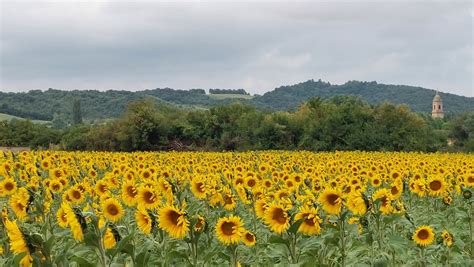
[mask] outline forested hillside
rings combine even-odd
[[[341,85],[332,85],[326,82],[310,80],[305,82],[289,86],[282,86],[261,96],[236,98],[234,93],[233,97],[226,98],[225,94],[217,97],[205,93],[204,89],[177,90],[168,88],[162,89],[154,89],[134,92],[113,90],[106,91],[84,90],[65,91],[54,89],[44,91],[36,90],[20,93],[6,93],[0,92],[0,113],[37,120],[51,120],[59,118],[66,121],[70,120],[72,113],[72,104],[74,100],[80,100],[82,109],[82,114],[85,120],[90,120],[114,118],[121,115],[130,101],[151,97],[160,102],[188,108],[209,108],[213,106],[238,102],[255,105],[258,109],[279,110],[294,110],[303,102],[312,97],[318,96],[324,99],[337,95],[352,95],[359,96],[370,104],[375,104],[387,101],[396,104],[407,104],[413,111],[422,112],[431,112],[431,101],[436,91],[419,87],[399,85],[387,85],[374,82],[365,82],[351,81]],[[445,93],[441,93],[447,113],[460,113],[474,110],[474,98]]]

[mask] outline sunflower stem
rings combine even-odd
[[[470,255],[471,259],[474,259],[474,219],[473,221],[474,216],[473,211],[474,213],[472,202],[470,202],[470,221],[469,225],[470,231]]]
[[[340,216],[339,220],[339,224],[340,242],[341,260],[341,266],[346,266],[345,263],[346,253],[345,249],[346,245],[345,240],[345,229],[344,220],[342,216]]]

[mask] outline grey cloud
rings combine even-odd
[[[136,90],[160,87],[185,88],[243,88],[255,93],[262,93],[278,86],[319,78],[336,84],[351,80],[375,80],[386,83],[416,85],[474,97],[472,74],[472,32],[473,10],[470,2],[336,2],[233,2],[227,3],[205,2],[166,3],[138,2],[58,2],[33,4],[3,1],[1,12],[1,33],[0,90],[16,91],[50,87],[68,89],[123,89]]]

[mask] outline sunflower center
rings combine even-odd
[[[233,230],[235,225],[233,224],[235,223],[229,222],[224,222],[221,227],[221,229],[224,234],[225,235],[229,236],[233,235]]]
[[[116,207],[117,206],[112,204],[107,206],[107,211],[110,215],[114,216],[118,214],[119,212],[118,208]]]
[[[436,191],[440,190],[442,185],[440,181],[435,181],[437,180],[430,182],[429,186],[431,190]]]
[[[427,230],[423,229],[418,232],[418,237],[423,240],[428,239],[429,235],[429,232]]]
[[[256,185],[256,181],[252,179],[250,179],[247,183],[248,186],[250,187],[254,187]]]
[[[175,211],[171,211],[168,213],[168,217],[170,221],[171,221],[173,225],[178,225],[178,222],[181,215]]]
[[[73,198],[78,199],[82,198],[81,197],[81,195],[80,191],[76,190],[75,189],[72,193]]]
[[[4,186],[4,188],[8,191],[9,191],[13,190],[14,186],[13,183],[9,182],[7,182]]]
[[[132,186],[128,186],[126,190],[127,190],[127,194],[132,197],[135,197],[137,193],[134,187]]]
[[[335,194],[331,194],[327,196],[327,200],[330,205],[334,206],[338,204],[338,202],[339,196]]]
[[[146,203],[151,204],[155,203],[154,202],[154,194],[152,192],[148,191],[144,193],[143,196],[144,199]]]
[[[279,208],[278,208],[274,210],[273,213],[272,219],[275,221],[280,224],[285,224],[286,222],[286,215],[283,209]]]
[[[255,238],[254,235],[253,235],[249,233],[248,232],[245,236],[245,238],[246,238],[248,242],[254,242]]]
[[[468,179],[469,184],[470,183],[474,183],[474,176],[469,176]]]
[[[397,195],[399,191],[397,187],[396,186],[392,186],[391,190],[391,194],[393,195]]]
[[[228,204],[230,204],[228,205],[233,204],[233,200],[231,196],[230,198],[227,194],[225,197],[224,195],[224,201],[226,205]]]
[[[204,187],[202,182],[198,182],[197,184],[196,182],[196,188],[198,192],[203,193],[205,192],[203,188],[204,188]]]

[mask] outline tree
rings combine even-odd
[[[75,99],[73,103],[73,108],[72,112],[73,114],[73,125],[77,125],[82,123],[83,122],[82,118],[81,103],[79,99]]]

